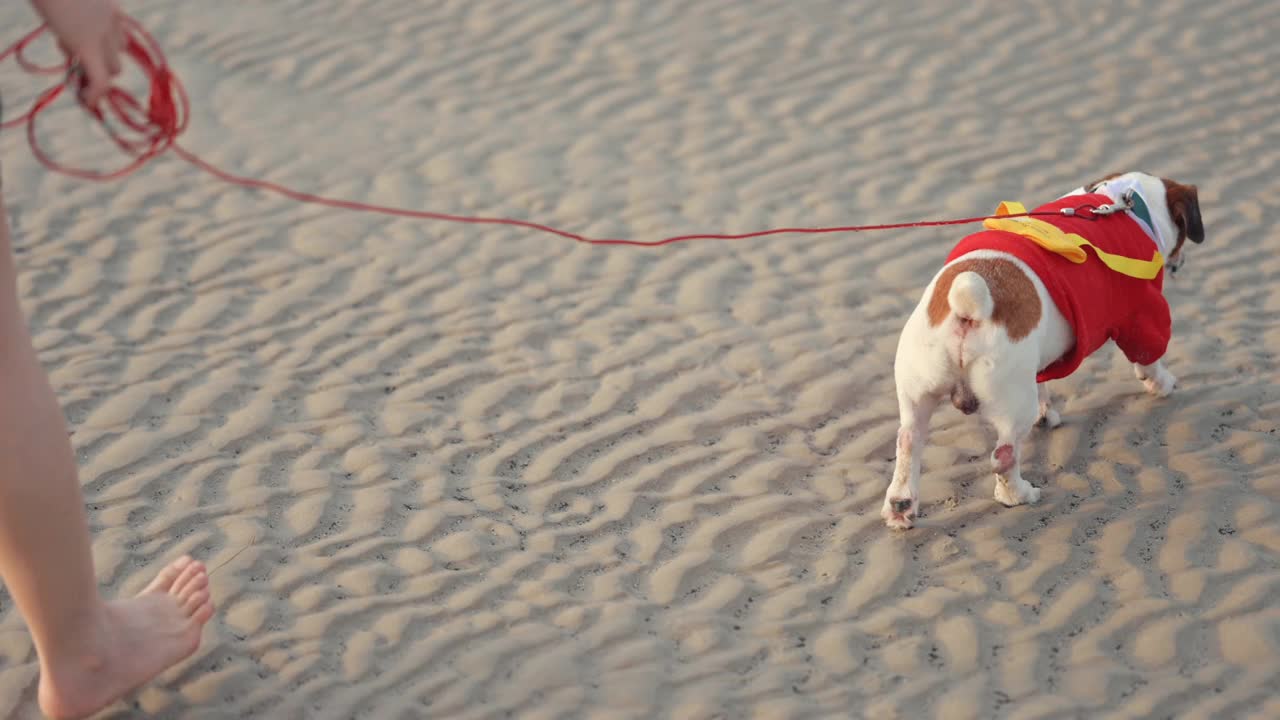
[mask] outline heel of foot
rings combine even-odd
[[[53,718],[91,716],[189,656],[198,648],[204,626],[215,611],[209,597],[207,571],[202,563],[183,558],[164,568],[144,591],[135,597],[105,603],[100,626],[95,633],[82,635],[83,647],[67,651],[64,658],[49,658],[42,669],[37,695],[39,705],[46,716]]]

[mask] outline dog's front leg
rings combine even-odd
[[[1037,384],[1039,407],[1039,416],[1036,422],[1036,426],[1045,427],[1051,429],[1061,425],[1061,419],[1059,414],[1052,406],[1052,398],[1046,382]]]
[[[905,529],[912,527],[913,520],[918,514],[918,483],[924,447],[927,441],[931,417],[940,400],[939,395],[927,394],[920,397],[910,397],[907,391],[899,388],[900,426],[897,436],[895,464],[892,480],[887,489],[881,515],[890,528]]]
[[[1176,387],[1177,378],[1165,368],[1161,359],[1151,364],[1145,365],[1134,363],[1135,376],[1141,381],[1149,394],[1158,397],[1168,397]]]

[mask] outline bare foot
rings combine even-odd
[[[204,564],[184,556],[164,568],[146,589],[134,598],[105,604],[98,627],[85,637],[83,648],[68,657],[42,659],[38,695],[40,708],[50,718],[58,719],[86,717],[109,705],[191,654],[198,647],[203,626],[213,614]]]

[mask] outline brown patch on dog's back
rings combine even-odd
[[[951,314],[948,297],[954,278],[962,272],[973,272],[983,278],[991,294],[994,306],[991,321],[1004,327],[1011,340],[1016,341],[1023,339],[1035,328],[1041,318],[1041,303],[1033,282],[1016,264],[1004,258],[976,258],[959,260],[945,268],[935,284],[927,309],[930,326],[937,327]]]

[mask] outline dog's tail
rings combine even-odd
[[[947,296],[948,304],[952,312],[963,325],[969,327],[980,326],[991,318],[994,311],[994,301],[988,285],[984,278],[975,272],[965,271],[955,275]],[[952,389],[951,398],[953,405],[966,415],[976,412],[979,407],[979,400],[963,376]],[[964,360],[965,346],[963,337],[954,349],[955,355],[954,359],[962,369],[965,364]]]
[[[989,288],[985,280],[975,272],[965,271],[954,276],[947,298],[950,309],[958,318],[974,324],[979,324],[990,319],[994,310],[994,302]]]

